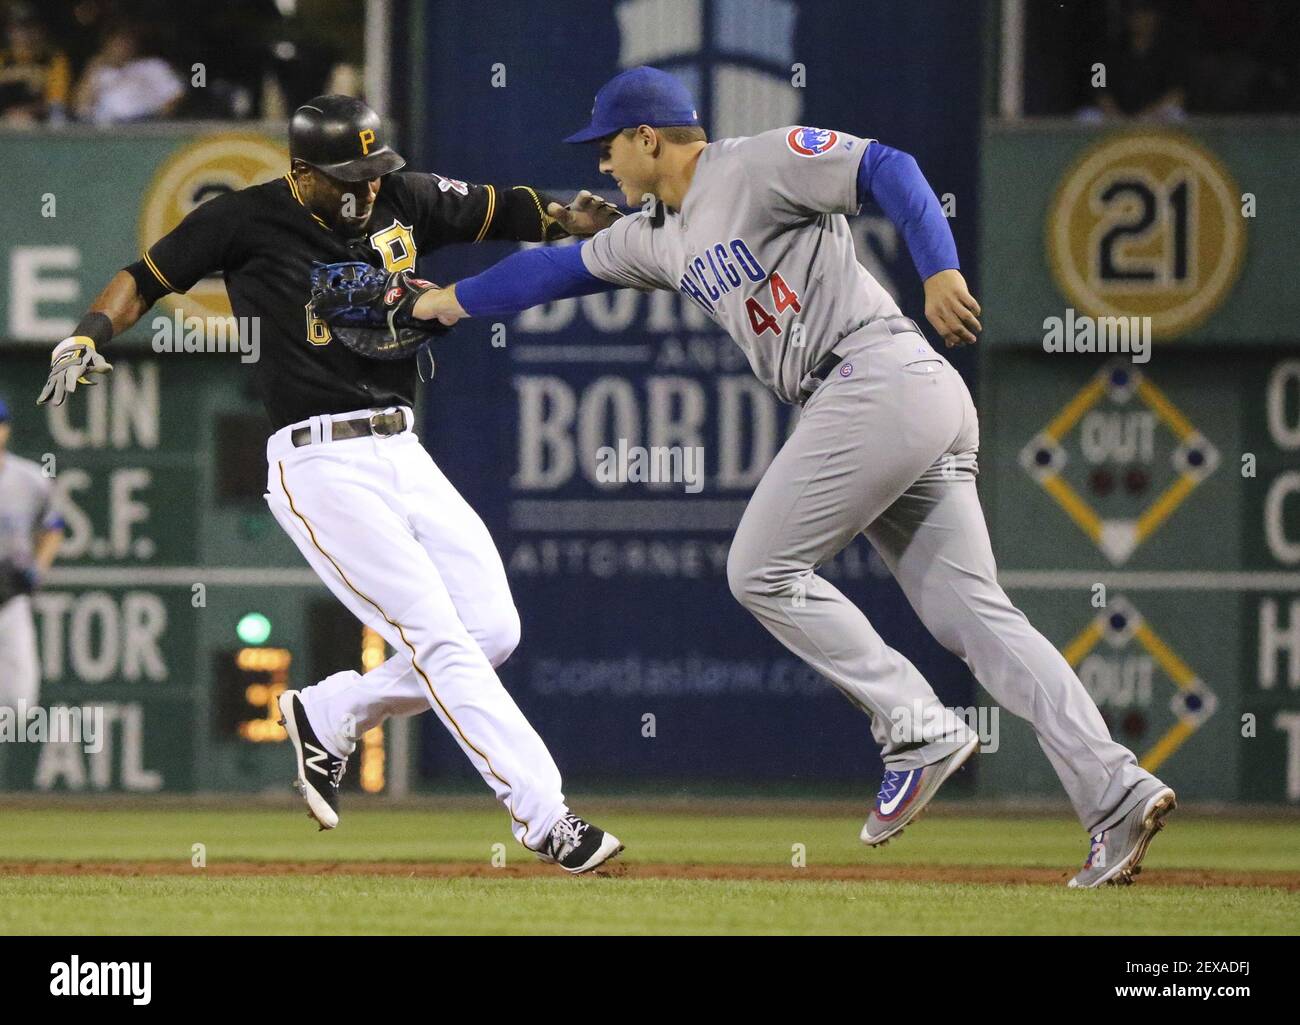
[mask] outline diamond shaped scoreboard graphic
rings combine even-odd
[[[1122,596],[1114,596],[1109,603],[1061,652],[1076,672],[1087,656],[1103,643],[1117,653],[1136,648],[1148,654],[1175,687],[1169,705],[1175,721],[1140,758],[1140,765],[1153,773],[1201,726],[1212,716],[1217,707],[1216,696],[1187,664],[1155,632],[1133,605]]]
[[[1112,363],[1097,373],[1020,452],[1021,465],[1115,566],[1123,564],[1218,466],[1219,452],[1145,375],[1125,363]]]

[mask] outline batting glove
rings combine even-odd
[[[93,340],[84,336],[74,336],[62,340],[54,349],[51,356],[51,369],[44,387],[37,400],[38,405],[51,401],[57,406],[63,403],[67,394],[74,392],[78,384],[90,386],[96,383],[89,375],[107,374],[113,367],[96,350]]]

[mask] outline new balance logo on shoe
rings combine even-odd
[[[331,776],[328,764],[330,756],[326,751],[309,743],[304,743],[304,749],[312,753],[305,760],[306,766],[326,777]]]
[[[338,807],[339,787],[346,770],[347,760],[330,754],[313,731],[299,692],[287,689],[280,697],[279,704],[282,717],[280,722],[293,746],[297,771],[294,786],[307,802],[309,815],[318,822],[322,830],[336,828],[339,820]],[[319,775],[325,777],[324,781],[318,780]]]

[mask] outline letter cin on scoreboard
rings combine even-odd
[[[1240,208],[1240,190],[1223,164],[1204,147],[1181,133],[1146,133],[1113,135],[1086,152],[1064,175],[1048,212],[1046,227],[1048,257],[1057,285],[1070,304],[1094,317],[1135,316],[1151,318],[1152,335],[1158,339],[1176,338],[1196,328],[1218,308],[1234,286],[1244,261],[1245,233]]]

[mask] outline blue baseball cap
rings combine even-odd
[[[11,414],[9,408],[3,399],[0,397],[0,423],[8,422],[11,418]]]
[[[700,123],[694,101],[685,86],[674,76],[653,67],[641,66],[624,71],[605,84],[596,95],[590,125],[565,139],[566,143],[586,143],[609,136],[621,130],[645,124],[654,127],[696,125]]]

